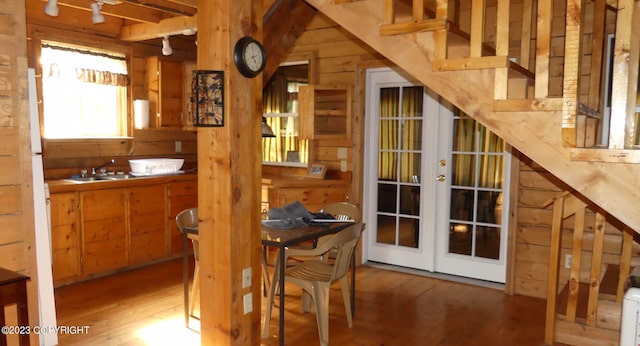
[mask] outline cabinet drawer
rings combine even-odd
[[[197,187],[197,181],[187,181],[185,182],[178,182],[172,183],[168,185],[168,195],[171,199],[176,196],[197,195],[198,190]]]
[[[307,209],[313,212],[317,211],[322,208],[325,204],[347,200],[347,189],[344,187],[317,187],[313,188],[278,188],[276,194],[276,199],[271,201],[271,207],[277,206],[281,207],[296,201],[298,201],[304,205]]]

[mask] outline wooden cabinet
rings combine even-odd
[[[86,276],[117,269],[127,266],[128,262],[127,239],[127,191],[123,188],[109,189],[80,192],[80,200],[82,235],[82,274]]]
[[[129,262],[130,265],[137,265],[167,256],[168,250],[167,246],[168,242],[165,231],[166,220],[165,185],[154,185],[148,186],[129,188],[129,229],[130,233]]]
[[[352,128],[352,90],[350,86],[327,85],[309,85],[299,87],[299,134],[301,139],[347,139],[351,138]]]
[[[263,208],[273,208],[282,207],[293,202],[298,201],[302,203],[307,209],[313,212],[320,210],[326,204],[334,202],[349,201],[349,196],[350,186],[349,182],[341,180],[321,180],[305,178],[285,178],[276,177],[263,179],[262,190],[262,202]]]
[[[184,209],[197,206],[197,179],[184,177],[177,180],[161,180],[155,183],[136,184],[133,180],[114,182],[115,186],[104,183],[100,185],[81,185],[76,190],[73,185],[57,186],[50,183],[51,197],[51,215],[54,285],[58,286],[75,282],[125,269],[143,265],[182,254],[182,239],[175,223],[175,217],[178,212]]]
[[[166,127],[182,127],[183,99],[183,72],[184,68],[181,62],[170,61],[157,57],[149,57],[147,60],[147,81],[149,104],[149,126],[157,128]]]
[[[190,208],[198,206],[198,192],[197,181],[185,181],[183,182],[177,182],[168,184],[167,188],[168,204],[168,218],[167,223],[169,226],[170,250],[170,254],[177,254],[182,253],[182,237],[177,227],[175,220],[176,215],[181,211]]]
[[[69,192],[67,193],[51,194],[50,198],[51,236],[53,278],[56,283],[75,278],[81,276],[80,251],[80,246],[78,202],[78,192]]]

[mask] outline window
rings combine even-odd
[[[86,47],[75,46],[54,42],[43,42],[41,49],[43,108],[44,130],[44,138],[52,139],[75,138],[110,138],[127,136],[127,89],[128,83],[126,56],[120,53],[100,51]]]
[[[309,141],[298,138],[298,87],[309,83],[308,72],[308,62],[291,63],[280,66],[264,90],[263,95],[263,113],[267,123],[273,130],[275,137],[269,138],[263,138],[262,145],[263,164],[306,167],[309,160]]]

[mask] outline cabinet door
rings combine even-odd
[[[166,256],[168,252],[165,222],[166,218],[165,200],[166,196],[165,189],[165,185],[148,186],[129,188],[129,219],[130,239],[129,264],[134,265],[152,261]]]
[[[126,217],[127,205],[127,194],[126,189],[110,189],[80,192],[81,204],[82,244],[82,260],[83,275],[89,275],[113,270],[124,267],[128,264],[127,239],[127,221]]]
[[[296,201],[298,201],[304,205],[310,212],[315,212],[321,209],[325,204],[347,200],[347,187],[327,187],[297,188],[279,188],[275,189],[275,199],[271,199],[270,205],[281,207]]]
[[[198,206],[198,192],[197,181],[190,181],[186,182],[182,182],[170,183],[168,187],[169,208],[168,219],[170,239],[170,254],[178,254],[182,252],[182,236],[177,227],[175,220],[176,216],[180,211]]]
[[[183,65],[179,62],[164,60],[157,57],[151,57],[147,59],[147,78],[149,105],[150,121],[150,126],[158,128],[165,127],[182,127],[183,87]]]
[[[303,139],[347,139],[351,138],[352,126],[352,94],[351,87],[347,86],[329,85],[309,85],[299,87],[299,136]]]
[[[52,264],[54,285],[58,285],[65,282],[66,280],[81,276],[80,255],[79,220],[78,205],[78,194],[75,192],[51,194],[50,201],[51,230]]]

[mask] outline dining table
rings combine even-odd
[[[279,271],[279,335],[279,345],[284,345],[284,321],[285,275],[286,263],[284,263],[285,248],[292,245],[310,241],[314,241],[321,237],[336,233],[354,224],[353,221],[345,220],[317,220],[317,222],[311,222],[298,226],[286,228],[269,227],[269,220],[263,220],[261,227],[261,242],[263,247],[272,247],[277,249],[278,262],[280,266]],[[184,228],[183,237],[183,274],[185,321],[188,328],[189,324],[189,291],[188,287],[189,283],[188,266],[188,234],[198,234],[198,229],[197,225],[192,225]],[[356,268],[352,262],[352,295],[354,294],[355,277],[353,271]],[[354,307],[354,297],[352,296],[351,302],[352,311]]]

